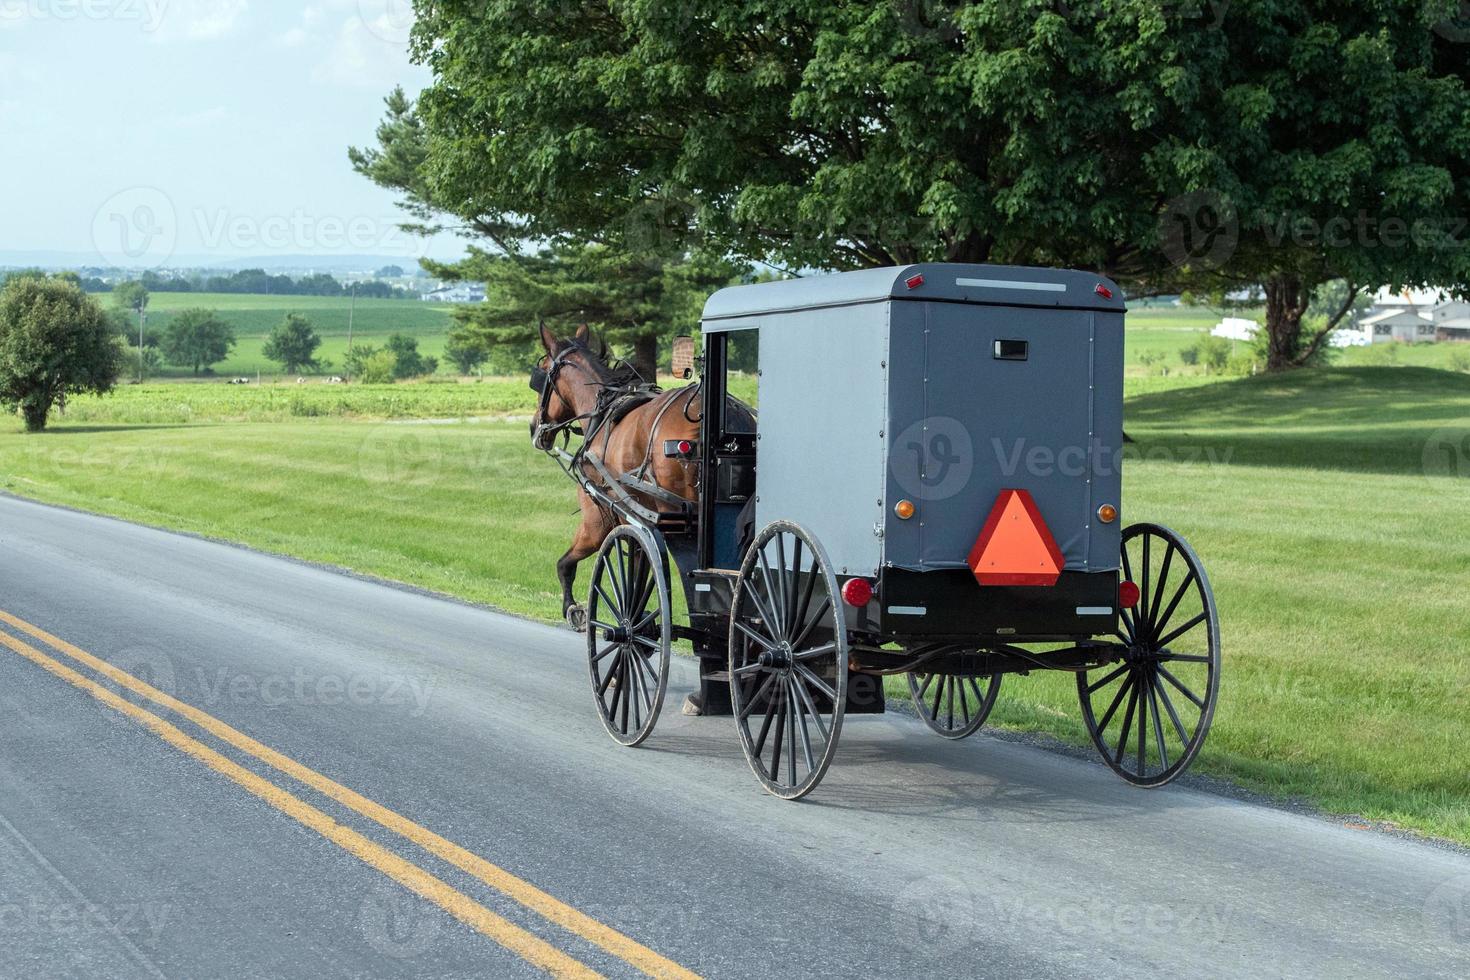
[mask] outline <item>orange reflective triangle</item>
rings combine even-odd
[[[1006,489],[1001,492],[969,555],[968,564],[981,585],[1020,585],[1051,586],[1055,584],[1063,568],[1063,557],[1028,490]]]

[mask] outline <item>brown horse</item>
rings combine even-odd
[[[667,440],[697,440],[699,427],[699,392],[696,384],[659,393],[624,414],[610,410],[607,394],[626,387],[631,376],[614,370],[606,363],[604,347],[593,349],[591,336],[585,324],[569,339],[559,340],[543,325],[540,336],[546,353],[537,366],[542,378],[540,402],[530,425],[533,445],[543,451],[551,450],[560,434],[577,425],[614,477],[643,469],[643,478],[688,502],[696,500],[698,469],[697,461],[666,457],[660,447]],[[577,564],[598,550],[620,521],[619,516],[584,491],[579,489],[580,524],[570,547],[556,564],[563,591],[563,614],[573,626],[582,627],[582,607],[572,599]],[[633,492],[634,499],[651,510],[668,511],[670,505]],[[581,474],[599,484],[604,481],[590,462],[580,462]]]

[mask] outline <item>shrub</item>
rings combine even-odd
[[[361,382],[369,384],[389,384],[395,380],[395,370],[399,361],[391,350],[379,350],[362,360],[357,376]]]

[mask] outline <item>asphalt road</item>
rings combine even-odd
[[[0,975],[8,976],[533,976],[539,962],[623,977],[678,966],[705,976],[1246,977],[1470,977],[1470,857],[1448,850],[1184,788],[1136,791],[1095,763],[984,736],[944,743],[907,715],[849,718],[833,769],[813,796],[794,805],[763,795],[741,757],[731,720],[686,718],[669,709],[644,748],[615,746],[595,719],[579,638],[559,630],[245,550],[1,497],[0,501]],[[677,663],[670,705],[692,688],[693,664]]]

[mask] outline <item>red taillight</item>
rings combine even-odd
[[[1124,580],[1119,586],[1118,595],[1120,607],[1130,609],[1135,608],[1139,602],[1141,595],[1139,587],[1133,582]]]
[[[678,452],[682,455],[687,455],[692,453],[693,447],[692,443],[688,440],[680,440],[677,445]]]
[[[845,582],[841,588],[842,600],[851,606],[860,608],[866,606],[872,598],[873,592],[872,586],[868,580],[861,578],[852,578]]]
[[[906,285],[908,289],[914,289],[922,285],[925,281],[922,274],[917,274],[906,279]]]
[[[1099,282],[1095,287],[1095,293],[1105,299],[1109,299],[1113,298],[1113,291],[1105,285]]]

